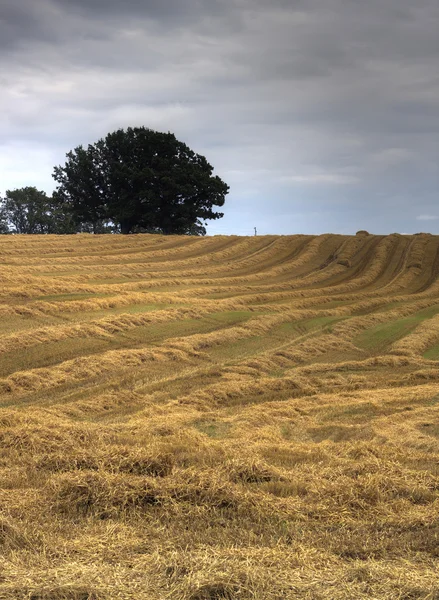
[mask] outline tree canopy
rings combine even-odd
[[[73,233],[77,230],[70,214],[66,212],[43,191],[36,190],[37,188],[28,186],[18,189],[6,191],[5,198],[0,199],[0,233],[38,234],[51,233]]]
[[[223,214],[214,208],[223,206],[229,187],[217,176],[212,175],[213,169],[204,156],[195,153],[185,144],[177,140],[174,134],[157,132],[143,127],[118,130],[86,148],[79,146],[68,153],[65,165],[55,167],[53,177],[59,185],[54,195],[55,204],[71,215],[77,224],[86,227],[97,233],[113,224],[122,233],[141,231],[156,232],[167,234],[206,234],[204,221],[222,218]]]

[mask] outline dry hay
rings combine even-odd
[[[439,599],[437,515],[439,504],[438,362],[424,357],[433,356],[439,340],[439,238],[427,234],[375,236],[361,230],[354,236],[284,236],[191,238],[180,236],[5,236],[0,241],[2,273],[0,340],[0,598],[7,600],[165,600],[268,600]]]

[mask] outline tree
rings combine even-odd
[[[213,210],[217,206],[223,206],[229,187],[217,176],[212,175],[213,169],[204,156],[195,153],[185,144],[177,140],[174,134],[157,132],[143,127],[116,130],[86,149],[80,146],[69,152],[64,167],[55,167],[53,176],[59,185],[54,196],[59,203],[69,209],[78,223],[90,225],[94,232],[113,223],[124,234],[136,231],[155,231],[167,234],[206,234],[204,221],[221,218],[224,214]]]
[[[45,191],[38,191],[36,187],[27,187],[6,191],[6,196],[2,200],[0,210],[0,233],[40,234],[53,233],[74,233],[77,229],[71,215],[60,208],[59,203],[54,202],[53,198],[47,196]]]
[[[53,196],[49,198],[48,197],[46,218],[47,228],[46,233],[55,234],[72,234],[82,231],[78,226],[73,214],[65,207],[60,204],[54,196]]]
[[[47,214],[46,216],[48,198],[45,192],[39,191],[34,187],[25,187],[20,189],[6,191],[6,196],[3,201],[3,214],[12,227],[12,232],[29,234],[40,233],[45,233],[47,228]]]
[[[60,185],[54,193],[53,198],[58,207],[71,214],[76,224],[81,230],[96,233],[100,233],[104,223],[107,219],[107,207],[105,203],[105,190],[108,196],[107,185],[103,178],[104,174],[103,166],[100,162],[99,156],[95,147],[90,145],[86,151],[81,145],[66,155],[68,159],[64,167],[55,167],[53,177]]]
[[[10,231],[8,225],[6,214],[2,205],[0,203],[0,234],[6,234],[10,233]]]

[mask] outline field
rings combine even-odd
[[[0,598],[38,600],[291,600],[439,600],[439,237],[426,234],[227,237],[131,236],[0,236]]]

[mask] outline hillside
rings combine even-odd
[[[141,235],[127,236],[0,236],[0,599],[43,600],[264,600],[439,599],[439,235],[329,236],[191,237]]]

